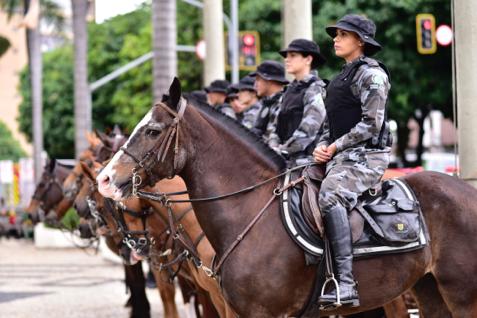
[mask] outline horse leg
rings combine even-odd
[[[130,303],[132,308],[130,318],[150,318],[150,305],[147,298],[145,290],[145,281],[144,274],[142,269],[142,265],[140,262],[132,266],[124,265],[126,277],[126,283],[130,290],[131,294],[130,299]]]
[[[407,307],[405,302],[403,296],[399,296],[389,303],[383,306],[386,318],[407,318],[409,317]]]
[[[428,273],[417,282],[411,290],[418,303],[419,311],[419,315],[425,318],[452,318],[452,315],[442,297],[438,289],[437,282],[432,274]],[[463,317],[461,316],[455,316],[458,317]]]
[[[169,275],[164,271],[160,271],[153,269],[153,273],[155,278],[157,287],[159,291],[160,296],[163,303],[164,311],[164,318],[179,318],[177,307],[175,301],[175,287],[173,283],[169,283]]]
[[[200,288],[199,289],[197,293],[197,300],[196,300],[202,307],[202,317],[205,318],[220,318],[220,317],[213,303],[212,302],[208,292]]]

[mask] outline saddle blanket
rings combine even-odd
[[[382,181],[380,190],[370,190],[361,195],[358,205],[349,215],[350,222],[353,234],[353,254],[357,258],[378,254],[399,253],[423,248],[428,242],[428,233],[419,204],[411,189],[403,180],[397,179]],[[324,248],[324,242],[313,228],[308,218],[302,214],[301,203],[303,190],[302,186],[295,186],[284,191],[281,198],[281,215],[284,226],[291,237],[304,251],[312,256],[322,256]],[[291,172],[284,176],[284,185],[300,176]]]

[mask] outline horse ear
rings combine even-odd
[[[53,172],[54,169],[56,165],[56,159],[53,158],[52,160],[51,158],[48,164],[48,170],[49,172]]]
[[[82,169],[84,173],[90,180],[94,181],[95,179],[93,172],[87,163],[83,161],[80,161],[80,164]]]
[[[112,132],[113,132],[114,135],[122,135],[122,132],[120,128],[117,124],[115,124]]]
[[[104,145],[108,146],[109,144],[108,140],[108,136],[104,133],[101,132],[97,130],[95,130],[95,132],[98,137]]]
[[[178,78],[174,76],[174,78],[169,89],[169,94],[170,98],[171,108],[176,109],[179,103],[181,96],[182,92],[181,91],[181,84]]]

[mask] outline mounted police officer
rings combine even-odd
[[[237,92],[238,101],[233,108],[236,114],[237,119],[241,124],[249,129],[252,129],[261,109],[261,104],[258,98],[257,93],[254,87],[254,83],[255,81],[254,77],[248,76],[243,77],[236,86]]]
[[[326,164],[326,175],[322,183],[319,196],[319,203],[325,226],[326,235],[330,242],[335,261],[340,298],[343,305],[359,306],[359,299],[355,281],[352,272],[352,243],[350,227],[347,214],[356,204],[359,195],[379,182],[389,162],[389,147],[391,143],[388,124],[386,118],[386,105],[390,83],[388,73],[384,65],[369,57],[381,50],[381,45],[374,39],[376,27],[372,21],[359,15],[346,15],[334,25],[326,28],[327,33],[333,38],[336,55],[347,61],[341,72],[328,85],[325,103],[327,114],[323,132],[313,153],[315,160]],[[320,303],[324,305],[335,304],[337,296],[336,289],[320,297]]]
[[[325,97],[325,82],[318,77],[317,72],[311,72],[326,61],[321,54],[318,46],[315,42],[304,39],[296,39],[291,42],[287,48],[279,52],[285,59],[285,66],[288,73],[294,76],[295,79],[286,88],[283,94],[278,114],[275,119],[276,126],[273,127],[268,141],[269,146],[287,157],[292,165],[301,163],[300,161],[305,160],[312,152],[313,143],[324,121],[326,112],[323,100]]]
[[[266,134],[268,125],[269,126],[273,127],[274,120],[278,112],[281,98],[283,93],[283,89],[289,82],[285,77],[285,70],[283,64],[275,61],[267,60],[259,64],[256,71],[249,74],[250,76],[255,77],[254,87],[260,100],[261,106],[256,120],[252,129],[257,135],[262,136],[266,140],[270,139],[269,138],[268,134]],[[268,131],[272,131],[271,127]]]
[[[204,89],[207,94],[207,100],[208,104],[215,108],[217,110],[232,118],[236,119],[235,113],[231,107],[231,106],[224,102],[227,96],[227,89],[231,83],[225,80],[214,80],[210,85],[204,88]]]

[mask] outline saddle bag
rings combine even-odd
[[[367,211],[372,220],[369,220],[364,214],[363,216],[374,231],[374,238],[380,242],[395,244],[410,243],[418,240],[421,232],[421,216],[419,204],[417,200],[408,198],[400,190],[398,185],[393,182],[384,182],[382,196],[371,203],[363,206],[365,211],[359,211],[362,213]]]

